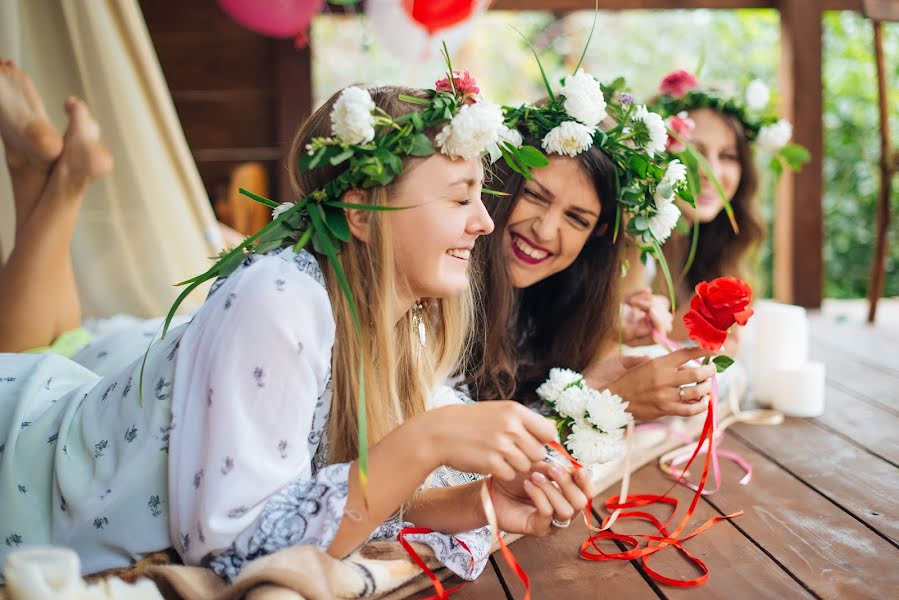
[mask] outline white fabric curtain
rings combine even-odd
[[[65,96],[76,95],[86,100],[101,125],[103,140],[115,158],[114,172],[91,185],[82,207],[72,246],[75,271],[85,317],[103,317],[123,312],[144,317],[164,314],[179,291],[173,284],[204,271],[222,244],[213,212],[189,150],[137,0],[1,0],[0,5],[0,56],[11,58],[31,75],[55,125],[63,131],[66,121],[62,106]],[[0,169],[0,239],[5,256],[11,251],[14,238],[14,212],[7,170]],[[206,292],[201,288],[183,305],[185,310],[200,304]]]

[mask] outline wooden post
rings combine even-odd
[[[809,307],[819,307],[822,299],[824,273],[823,268],[823,130],[821,118],[823,110],[822,61],[822,11],[818,0],[780,0],[778,5],[781,15],[781,57],[779,79],[779,90],[781,94],[780,114],[794,125],[794,141],[805,146],[811,152],[811,159],[798,174],[785,173],[778,188],[775,216],[774,265],[774,292],[777,300]]]
[[[877,70],[881,127],[880,135],[881,147],[880,174],[880,192],[877,213],[877,227],[868,294],[869,308],[867,321],[874,324],[878,301],[883,292],[885,263],[888,245],[888,234],[890,219],[890,200],[892,188],[892,178],[896,171],[890,137],[887,80],[887,74],[884,55],[881,20],[874,20],[873,25],[875,54]]]
[[[276,113],[275,126],[276,142],[281,152],[274,177],[274,181],[277,201],[282,202],[297,200],[290,186],[288,158],[291,143],[299,125],[311,114],[313,101],[311,53],[311,49],[308,45],[304,48],[296,48],[292,39],[275,41],[275,107]]]

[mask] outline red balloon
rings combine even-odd
[[[308,28],[313,17],[322,7],[324,0],[217,0],[221,8],[237,22],[249,29],[264,35],[280,38],[292,37],[305,32]]]
[[[458,24],[471,17],[474,9],[474,0],[403,0],[406,11],[413,20],[421,24],[431,36],[438,31]]]

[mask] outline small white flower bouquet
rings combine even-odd
[[[537,389],[537,394],[552,408],[559,432],[565,446],[576,460],[585,466],[609,462],[622,456],[625,450],[624,430],[632,420],[632,415],[626,410],[628,403],[608,390],[598,391],[588,386],[582,375],[568,369],[552,368],[548,380]]]

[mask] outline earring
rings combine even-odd
[[[417,330],[419,341],[422,347],[425,347],[426,343],[426,332],[424,320],[424,310],[421,302],[417,301],[412,310],[412,323],[413,331]]]

